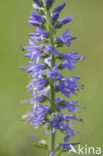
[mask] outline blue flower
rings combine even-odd
[[[71,64],[70,62],[66,60],[66,61],[63,62],[61,66],[61,67],[71,70],[71,71],[75,69],[76,68],[75,65]]]
[[[28,43],[32,45],[31,46],[27,46],[23,47],[22,48],[23,51],[27,50],[29,52],[23,56],[28,57],[32,60],[35,60],[35,58],[37,63],[40,61],[41,57],[45,55],[46,54],[44,54],[39,51],[42,51],[42,47],[41,46],[37,46],[32,40],[27,40],[30,42]]]
[[[63,78],[59,80],[59,85],[56,86],[56,90],[59,91],[67,97],[69,98],[70,96],[70,94],[76,95],[76,91],[78,91],[79,86],[81,89],[81,85],[80,84],[76,82],[79,78],[80,80],[80,77],[74,77],[76,78],[72,77],[72,78],[63,77]]]
[[[69,102],[64,100],[60,97],[61,98],[57,98],[55,102],[57,106],[57,108],[61,111],[67,109],[68,109],[69,112],[74,112],[78,111],[78,107],[79,108],[85,109],[86,108],[78,105],[79,101],[75,100]]]
[[[44,22],[42,21],[44,20],[42,16],[39,15],[32,11],[33,20],[40,22]]]
[[[64,53],[60,53],[55,49],[52,51],[57,55],[58,55],[60,59],[64,59],[72,63],[77,63],[77,61],[85,59],[85,57],[83,56],[77,56],[78,52],[70,52],[66,54]]]
[[[53,1],[54,0],[46,0],[46,4],[49,9],[52,5]]]
[[[33,41],[38,43],[39,42],[43,42],[45,37],[48,38],[49,34],[49,33],[45,31],[41,28],[37,27],[37,32],[33,33],[29,33],[29,35],[32,39]],[[39,47],[40,47],[40,46],[39,45]]]
[[[54,11],[55,12],[61,12],[64,8],[66,5],[66,3],[62,3],[62,4],[55,8]]]
[[[36,11],[40,12],[38,11],[42,10],[44,9],[36,4],[33,4],[33,7]]]
[[[63,149],[70,150],[71,148],[70,144],[71,145],[74,146],[80,144],[78,141],[77,143],[73,143],[67,144],[69,143],[60,144],[60,147],[65,148]]]
[[[36,21],[32,18],[32,19],[28,21],[29,23],[37,27],[41,27],[41,23],[40,23]]]
[[[44,64],[40,64],[33,62],[29,62],[30,66],[28,70],[27,69],[27,73],[30,73],[28,74],[32,73],[37,74],[35,73],[39,74],[37,73],[42,70],[44,67],[45,69],[45,65]]]
[[[55,156],[54,152],[51,152],[49,156]]]
[[[73,129],[72,129],[70,124],[70,120],[74,120],[79,121],[81,122],[82,120],[75,117],[77,116],[73,115],[64,115],[60,112],[57,113],[59,114],[54,114],[53,119],[53,121],[49,123],[53,126],[54,131],[53,129],[53,134],[56,134],[56,132],[59,128],[59,130],[65,133],[64,141],[67,142],[69,141],[69,138],[74,137],[76,132],[78,131],[76,131]]]
[[[46,124],[46,120],[45,119],[47,114],[50,110],[51,109],[47,106],[43,106],[39,104],[36,105],[36,106],[32,108],[33,110],[33,112],[32,113],[28,113],[29,116],[32,117],[32,118],[28,120],[29,123],[30,121],[35,128],[36,128],[40,125],[45,125]]]
[[[68,16],[70,17],[66,17],[59,21],[60,24],[63,25],[68,23],[72,21],[73,20],[73,16]]]
[[[53,14],[51,20],[52,22],[56,22],[59,17],[59,13],[57,12]]]
[[[39,4],[41,1],[42,0],[33,0],[34,2]]]
[[[68,28],[61,37],[59,37],[57,41],[63,44],[67,44],[65,45],[70,46],[72,40],[76,39],[76,37],[71,35],[68,34],[70,34],[70,30]]]

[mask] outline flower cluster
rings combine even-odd
[[[73,77],[69,77],[62,75],[62,70],[66,69],[72,72],[76,68],[75,64],[80,60],[82,60],[86,57],[78,56],[78,52],[69,52],[63,53],[59,52],[59,48],[66,46],[70,47],[72,40],[76,40],[76,36],[70,35],[70,30],[68,29],[60,36],[56,38],[56,32],[60,29],[66,24],[72,21],[74,17],[69,16],[59,20],[61,12],[66,5],[66,3],[61,4],[51,11],[51,9],[55,0],[34,0],[33,8],[35,9],[35,12],[33,11],[29,20],[29,23],[36,27],[37,31],[29,34],[30,38],[28,41],[29,42],[29,46],[22,47],[22,50],[28,52],[24,56],[30,59],[29,64],[24,67],[20,67],[28,73],[31,80],[27,87],[29,92],[31,92],[32,98],[21,102],[24,103],[29,102],[33,105],[32,109],[33,109],[32,113],[27,113],[28,118],[26,121],[31,123],[36,129],[38,126],[42,126],[47,129],[46,134],[48,133],[50,136],[50,143],[49,148],[47,143],[42,141],[39,138],[38,146],[43,147],[48,149],[50,156],[55,156],[56,151],[60,151],[62,148],[62,151],[68,151],[70,148],[70,138],[74,137],[76,133],[80,133],[72,128],[73,120],[76,121],[82,122],[83,120],[76,117],[75,112],[80,108],[85,108],[78,105],[78,101],[70,101],[71,95],[76,95],[79,90],[84,87],[77,81],[81,78],[77,76]],[[57,131],[61,131],[64,135],[64,141],[60,143],[56,148],[55,145],[55,136]],[[64,110],[68,110],[69,114],[65,115]],[[66,96],[69,100],[67,101],[62,97]],[[72,145],[79,144],[77,143],[71,143]],[[62,93],[60,98],[60,94],[57,93]]]

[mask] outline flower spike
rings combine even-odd
[[[27,119],[23,120],[26,124],[30,123],[36,130],[39,126],[46,129],[46,135],[49,134],[50,136],[50,140],[48,144],[46,140],[39,139],[33,135],[29,131],[28,134],[34,138],[37,143],[35,143],[35,147],[42,148],[48,150],[48,156],[59,156],[63,152],[71,150],[71,145],[74,146],[80,143],[70,143],[70,139],[75,137],[76,133],[81,134],[81,133],[71,127],[76,122],[83,122],[83,119],[77,117],[76,112],[84,108],[83,106],[79,106],[79,101],[75,100],[71,100],[71,96],[77,96],[77,94],[83,87],[83,85],[79,83],[81,77],[77,76],[69,77],[69,74],[63,75],[63,70],[65,69],[71,72],[76,69],[76,65],[79,61],[84,59],[84,56],[78,56],[78,52],[65,51],[59,52],[59,47],[67,46],[67,48],[70,47],[72,42],[76,37],[70,34],[70,30],[68,29],[60,36],[57,37],[56,33],[58,29],[65,25],[73,20],[72,16],[65,17],[59,21],[60,14],[66,5],[65,1],[57,7],[52,9],[55,0],[34,0],[33,8],[36,11],[32,11],[32,17],[29,18],[29,23],[36,27],[36,32],[28,33],[29,37],[28,42],[29,46],[22,47],[22,51],[26,54],[23,55],[30,60],[26,66],[21,66],[21,69],[25,71],[29,76],[30,81],[26,88],[27,88],[27,92],[31,92],[31,98],[20,102],[21,104],[28,103],[32,104],[32,112],[27,112],[23,117],[23,118],[27,117]],[[55,137],[58,131],[64,134],[64,139],[55,147]],[[64,110],[67,110],[67,114],[64,113]]]

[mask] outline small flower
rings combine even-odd
[[[41,0],[33,0],[34,2],[40,4]]]
[[[49,9],[52,5],[53,1],[54,0],[46,0],[46,4]]]
[[[49,156],[55,156],[54,152],[51,152]]]
[[[48,38],[49,35],[48,32],[45,31],[41,28],[37,27],[37,32],[33,33],[29,33],[29,35],[32,39],[33,41],[38,43],[39,42],[43,42],[45,37]],[[41,48],[40,46],[39,49]],[[38,46],[37,47],[38,49]]]
[[[73,19],[73,17],[71,16],[67,17],[66,17],[59,21],[60,24],[63,25],[68,23],[72,21]]]
[[[55,8],[54,11],[55,12],[61,12],[64,8],[66,5],[66,3],[62,3],[62,4]]]
[[[43,17],[39,15],[32,11],[32,15],[34,18],[33,17],[34,20],[39,22],[43,22],[44,18],[43,20]]]
[[[76,82],[78,79],[78,77],[75,77],[75,79],[71,78],[64,77],[64,79],[59,80],[59,85],[57,85],[56,90],[58,90],[59,91],[67,97],[69,98],[70,96],[70,94],[76,95],[77,88],[82,86],[80,84]]]
[[[33,25],[37,27],[41,27],[41,23],[38,22],[33,20],[34,19],[28,21],[28,22]]]
[[[59,17],[59,13],[57,12],[53,14],[51,20],[52,22],[56,22]]]
[[[63,62],[61,66],[61,67],[71,70],[71,71],[75,69],[76,68],[75,65],[71,64],[70,62],[66,60],[66,61]]]
[[[60,144],[60,147],[65,148],[63,149],[70,150],[71,148],[70,144],[71,145],[74,146],[80,144],[78,141],[77,143],[73,143],[67,144],[68,143]]]
[[[36,11],[40,12],[39,11],[43,9],[43,8],[37,5],[38,4],[33,4],[33,7]]]
[[[75,39],[76,39],[76,37],[71,35],[68,34],[70,34],[70,30],[68,28],[63,34],[61,37],[59,37],[57,41],[63,44],[67,44],[65,45],[70,46],[71,45],[71,41]]]
[[[50,110],[50,108],[49,107],[45,107],[39,104],[32,108],[33,110],[33,112],[31,113],[29,113],[27,114],[33,118],[30,119],[26,121],[33,123],[32,124],[36,129],[39,125],[43,125],[47,123],[46,122],[45,118],[47,114]]]
[[[30,67],[27,71],[27,73],[31,74],[29,73],[31,73],[35,74],[39,72],[40,71],[41,72],[44,67],[45,69],[45,65],[44,64],[40,64],[33,62],[29,62],[30,66]]]

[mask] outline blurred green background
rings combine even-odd
[[[26,99],[30,97],[26,92],[25,86],[27,85],[29,81],[27,76],[19,67],[23,65],[27,64],[27,60],[24,58],[23,53],[20,48],[23,45],[27,45],[28,33],[33,31],[32,26],[28,24],[28,19],[30,15],[32,8],[32,0],[20,0],[16,1],[12,0],[6,0],[0,2],[0,20],[1,18],[0,27],[0,104],[0,156],[47,156],[47,152],[35,149],[33,143],[34,139],[27,135],[27,130],[40,138],[45,138],[44,135],[45,132],[41,129],[35,131],[31,126],[26,125],[21,122],[21,116],[26,112],[31,110],[31,105],[26,104],[22,106],[16,102],[21,99]],[[80,92],[78,97],[73,98],[80,100],[80,104],[87,107],[87,110],[80,111],[79,116],[85,119],[83,124],[76,123],[76,129],[84,133],[83,137],[78,135],[76,141],[80,141],[82,145],[86,144],[89,146],[103,146],[102,142],[103,138],[103,102],[102,104],[103,98],[103,0],[73,0],[69,4],[70,0],[65,0],[67,3],[66,9],[62,12],[61,17],[70,15],[74,15],[74,21],[62,28],[63,33],[65,28],[70,28],[71,34],[76,35],[78,39],[72,43],[71,49],[64,48],[65,52],[67,52],[70,50],[79,52],[79,54],[87,57],[85,60],[78,63],[77,69],[71,74],[75,75],[82,76],[81,82],[85,84],[85,89]],[[65,1],[60,0],[54,5],[60,4]],[[58,141],[60,139],[60,135],[57,138]],[[64,154],[65,156],[69,154]]]

